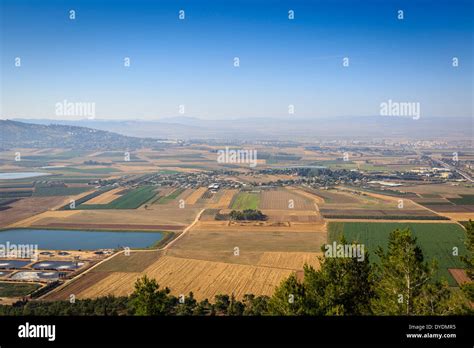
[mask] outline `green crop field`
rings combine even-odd
[[[426,261],[437,260],[438,264],[437,279],[446,279],[451,286],[456,286],[457,284],[450,274],[447,268],[464,268],[464,263],[460,260],[460,256],[465,255],[467,251],[464,244],[465,232],[458,224],[438,223],[399,223],[355,222],[330,222],[328,226],[329,235],[328,238],[329,242],[338,241],[342,233],[348,242],[356,241],[364,245],[366,250],[370,252],[370,257],[372,261],[378,262],[378,258],[374,253],[378,246],[386,249],[390,232],[396,229],[410,228],[423,252]],[[458,248],[458,256],[453,256],[453,248]]]
[[[87,154],[87,152],[83,151],[76,151],[72,150],[74,151],[66,151],[56,154],[32,155],[22,156],[22,160],[41,161],[46,161],[65,160],[83,156]]]
[[[0,297],[20,297],[25,296],[31,293],[40,287],[40,285],[33,283],[22,283],[4,282],[0,282]]]
[[[453,203],[457,205],[474,205],[474,195],[461,195],[460,194],[461,198],[449,198],[448,200]]]
[[[42,197],[47,196],[64,196],[75,195],[88,191],[93,189],[90,187],[54,187],[40,186],[36,186],[33,196],[38,196]]]
[[[136,209],[144,203],[150,200],[156,194],[155,187],[151,186],[143,186],[130,191],[127,193],[107,204],[83,204],[79,205],[76,209],[82,210],[101,209]],[[88,198],[90,199],[94,197]]]
[[[240,192],[237,196],[232,204],[231,208],[234,209],[238,210],[253,209],[258,209],[260,202],[260,198],[259,194],[254,193]]]
[[[168,203],[177,198],[181,193],[185,191],[185,189],[183,188],[179,188],[177,189],[168,195],[166,196],[159,197],[159,199],[152,203],[164,204]]]
[[[34,184],[30,182],[28,183],[11,183],[0,184],[0,188],[33,188]]]
[[[31,197],[33,193],[34,192],[29,190],[27,191],[20,190],[18,191],[6,191],[0,192],[0,198],[4,199],[9,198],[16,198]]]

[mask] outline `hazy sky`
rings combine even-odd
[[[185,115],[211,119],[216,118],[288,116],[288,105],[295,105],[295,115],[302,117],[329,117],[378,114],[383,101],[420,102],[422,116],[473,116],[473,81],[472,58],[473,45],[472,0],[403,1],[379,0],[365,1],[269,0],[105,1],[0,0],[2,16],[1,66],[2,70],[2,118],[24,117],[33,118],[82,118],[73,116],[57,117],[55,104],[62,101],[95,103],[96,118],[137,118],[156,119],[179,115],[179,105],[184,105]],[[452,67],[452,57],[459,57],[459,67]],[[69,20],[70,9],[76,10],[76,20]],[[404,20],[397,19],[397,10],[404,10]],[[130,57],[131,67],[124,67],[124,57]],[[294,10],[295,19],[288,20],[288,10]],[[185,20],[178,19],[180,9],[185,10]],[[240,57],[240,67],[234,67],[234,57]],[[343,57],[349,57],[349,67],[343,67]],[[21,58],[21,67],[15,67],[15,57]]]

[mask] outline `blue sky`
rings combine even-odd
[[[104,1],[0,0],[2,7],[1,67],[2,71],[2,118],[24,117],[54,118],[55,104],[63,101],[96,103],[96,118],[125,119],[156,119],[178,115],[179,105],[185,105],[185,115],[211,119],[246,117],[288,117],[288,104],[295,105],[295,116],[308,118],[377,115],[381,103],[388,100],[420,102],[423,117],[473,116],[473,88],[472,55],[473,45],[472,0],[405,1],[377,0],[366,1],[266,0],[207,1],[203,0],[174,1]],[[452,57],[459,57],[459,68],[451,67]],[[344,68],[342,64],[343,57],[349,57],[351,66]],[[123,67],[124,57],[131,57],[131,67]],[[76,10],[76,20],[68,20],[70,9]],[[233,57],[240,57],[240,68],[233,67]],[[178,11],[185,10],[186,20],[178,20]],[[398,9],[404,10],[404,20],[397,20]],[[15,57],[21,57],[21,68],[14,67]],[[295,11],[295,20],[288,20],[289,9]]]

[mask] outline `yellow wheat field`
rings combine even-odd
[[[230,189],[232,190],[225,190],[216,203],[212,204],[209,205],[210,208],[228,208],[235,194],[237,194],[238,190]]]
[[[465,213],[459,212],[440,212],[437,214],[449,217],[451,219],[458,221],[463,221],[474,220],[474,212],[469,212]],[[451,222],[453,221],[448,221]]]
[[[39,223],[39,221],[46,219],[62,219],[70,217],[79,213],[79,211],[66,210],[62,211],[47,211],[33,216],[22,220],[12,224],[8,227],[29,227]]]
[[[245,294],[250,293],[257,295],[271,295],[276,287],[293,272],[292,270],[267,267],[225,263],[181,258],[169,256],[163,256],[141,273],[133,273],[115,272],[80,293],[77,297],[84,298],[103,296],[109,294],[118,296],[132,293],[135,280],[143,274],[156,279],[160,287],[168,287],[173,295],[187,294],[192,291],[196,299],[201,300],[207,298],[212,301],[217,294],[233,294],[238,298],[242,298]]]
[[[224,194],[220,199],[218,203],[221,206],[225,208],[227,208],[230,204],[235,194],[237,194],[238,190],[226,190]]]
[[[78,294],[78,298],[93,298],[107,295],[112,294],[116,296],[126,296],[133,292],[133,287],[136,279],[140,277],[140,273],[132,272],[115,272],[88,288],[82,291]]]
[[[124,190],[124,189],[119,187],[108,191],[83,203],[84,205],[95,204],[107,204],[111,202],[117,198],[121,196],[117,194],[117,193]]]
[[[307,264],[313,266],[315,269],[319,269],[320,263],[319,265],[318,256],[322,256],[322,253],[300,252],[264,252],[260,258],[257,264],[259,266],[273,267],[284,268],[295,270],[302,270],[304,265]]]
[[[187,197],[185,201],[185,204],[195,204],[207,190],[207,188],[203,187],[201,187],[196,190]]]

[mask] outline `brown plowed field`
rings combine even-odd
[[[324,216],[331,215],[354,216],[394,216],[405,216],[408,218],[411,216],[431,216],[435,217],[439,215],[437,215],[430,211],[426,210],[416,210],[398,209],[384,210],[358,209],[348,209],[350,210],[342,209],[325,209],[321,209],[321,214]]]
[[[57,207],[68,202],[64,197],[56,196],[51,197],[30,197],[21,199],[10,204],[11,208],[5,213],[1,213],[0,223],[0,227],[5,227],[11,224],[18,223],[23,220],[29,218],[33,217],[36,215]]]
[[[470,280],[466,273],[464,269],[447,269],[459,285],[462,285],[468,282],[470,282]]]

